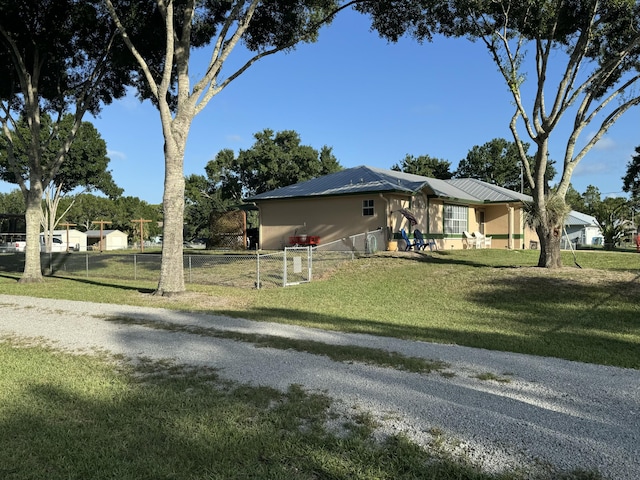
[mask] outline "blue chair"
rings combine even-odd
[[[400,229],[402,230],[400,232],[402,237],[405,242],[406,246],[405,247],[405,251],[411,250],[415,245],[410,240],[407,233],[404,229]]]
[[[424,238],[420,230],[416,229],[415,231],[414,229],[414,240],[415,238],[414,245],[416,249],[417,250],[424,250],[427,246],[424,240]]]
[[[433,251],[434,247],[437,251],[437,245],[434,239],[425,240],[424,236],[420,230],[417,229],[414,231],[415,245],[418,249],[426,250],[427,245],[430,249],[430,251]]]

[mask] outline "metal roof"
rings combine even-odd
[[[424,189],[429,193],[441,198],[446,198],[473,203],[528,201],[532,201],[532,197],[474,179],[457,179],[443,180],[405,173],[392,170],[388,170],[365,166],[358,166],[303,182],[256,195],[247,199],[247,201],[258,201],[265,200],[370,193],[395,192],[411,195]]]
[[[303,182],[256,195],[248,199],[248,201],[318,196],[326,196],[373,192],[386,192],[395,191],[409,194],[420,189],[427,179],[420,176],[363,166],[359,166],[330,174]]]
[[[579,212],[575,211],[571,211],[567,216],[564,222],[564,225],[569,226],[587,226],[600,227],[595,217]]]
[[[449,185],[454,186],[482,202],[499,202],[497,203],[517,201],[528,202],[534,201],[532,197],[527,195],[476,179],[470,178],[461,178],[459,179],[452,179],[444,181]]]
[[[103,237],[104,236],[117,232],[123,234],[125,233],[115,229],[106,229],[101,231],[99,230],[88,230],[85,232],[87,236],[92,238],[95,237],[99,237],[102,232]]]

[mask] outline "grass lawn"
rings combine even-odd
[[[0,339],[0,478],[13,480],[86,478],[151,479],[416,479],[499,480],[529,478],[526,472],[505,472],[501,475],[488,474],[449,456],[437,431],[431,449],[423,450],[397,435],[378,443],[371,435],[374,424],[365,414],[346,419],[336,417],[329,399],[294,386],[284,393],[265,388],[252,388],[221,381],[213,371],[159,363],[127,364],[113,358],[62,353],[14,339]],[[255,290],[191,285],[187,294],[174,298],[152,297],[153,282],[48,278],[41,284],[19,285],[16,275],[0,274],[0,293],[206,311],[254,319],[553,356],[640,369],[639,255],[629,253],[577,252],[582,269],[575,267],[571,256],[565,257],[566,268],[555,271],[534,268],[538,252],[482,250],[360,259],[345,265],[326,278],[294,287]],[[576,472],[542,479],[593,480],[601,478],[596,472]]]
[[[578,269],[569,251],[564,254],[564,268],[554,271],[535,267],[538,251],[471,250],[396,257],[382,256],[357,260],[345,264],[330,276],[311,283],[288,288],[250,289],[196,285],[189,285],[187,294],[178,298],[159,298],[149,294],[156,283],[108,280],[47,278],[43,284],[25,285],[17,284],[15,275],[0,276],[0,293],[130,304],[203,311],[240,317],[338,330],[437,342],[563,358],[587,362],[640,369],[640,255],[628,252],[577,251]]]
[[[43,348],[0,341],[0,363],[4,366],[0,380],[0,476],[3,480],[114,479],[122,480],[193,479],[419,479],[510,479],[512,475],[492,476],[449,458],[435,445],[430,453],[399,437],[392,437],[381,443],[373,440],[371,422],[364,414],[343,422],[336,422],[327,396],[308,394],[295,385],[284,393],[266,388],[250,388],[219,381],[214,372],[199,369],[193,371],[169,365],[148,364],[137,367],[119,365],[108,359],[59,353]]]

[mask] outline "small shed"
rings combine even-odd
[[[54,230],[52,233],[52,237],[60,239],[64,243],[68,243],[70,250],[79,251],[87,251],[87,233],[74,229],[65,230],[60,230]],[[44,237],[44,233],[41,233],[41,236]]]
[[[128,239],[127,234],[118,230],[89,230],[86,232],[87,238],[87,248],[93,250],[111,250],[126,249],[128,246]],[[102,232],[102,249],[100,245],[101,237]]]
[[[565,223],[566,237],[563,235],[562,244],[562,248],[569,249],[567,241],[571,241],[575,245],[592,245],[596,244],[602,240],[602,234],[598,223],[595,217],[576,211],[572,211],[566,216]]]

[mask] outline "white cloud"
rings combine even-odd
[[[123,152],[118,151],[114,150],[108,150],[107,152],[107,156],[112,160],[126,160],[127,158],[126,154]]]
[[[573,176],[582,176],[602,174],[611,170],[611,164],[606,162],[594,162],[590,163],[580,162],[573,172]]]
[[[234,135],[228,135],[227,134],[226,139],[231,142],[238,143],[242,142],[243,140],[242,136],[237,134],[232,134]]]
[[[608,151],[616,149],[618,146],[616,142],[609,136],[604,135],[594,146],[592,149],[602,151]],[[589,141],[595,136],[595,132],[588,134],[586,139]]]

